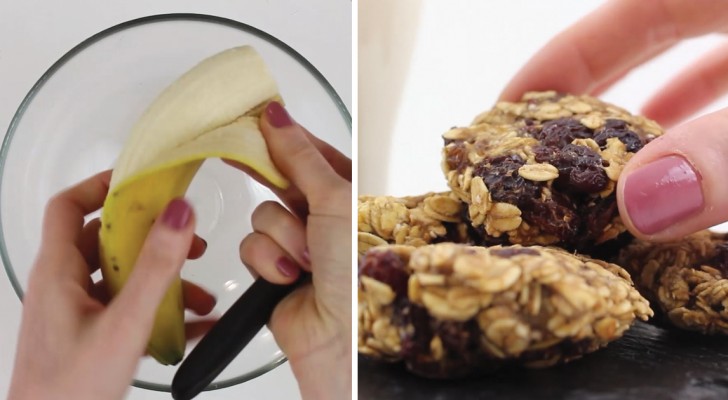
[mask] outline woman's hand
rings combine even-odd
[[[279,103],[268,104],[261,122],[261,127],[274,163],[290,181],[291,186],[284,190],[271,188],[289,209],[276,202],[265,202],[256,209],[252,217],[254,232],[243,240],[240,247],[241,258],[246,265],[263,278],[274,283],[291,283],[297,279],[302,269],[311,273],[311,282],[295,290],[276,307],[269,324],[278,344],[288,358],[304,399],[342,399],[351,397],[351,292],[352,280],[351,161],[332,147],[313,136],[293,120]],[[249,168],[230,162],[240,168],[250,172]]]
[[[648,1],[614,0],[608,2],[551,40],[521,69],[503,91],[502,100],[514,100],[527,90],[555,90],[569,93],[598,95],[633,69],[684,39],[711,33],[728,33],[728,0],[660,0]],[[674,239],[728,220],[728,188],[724,176],[728,171],[728,108],[671,128],[667,134],[647,145],[632,158],[623,171],[616,191],[620,213],[629,230],[640,238],[654,240]],[[724,44],[698,60],[646,102],[642,112],[668,128],[728,92],[728,44]]]
[[[119,295],[110,302],[103,281],[94,284],[89,275],[99,268],[98,237],[100,223],[97,218],[84,225],[84,217],[101,207],[107,193],[111,174],[107,170],[55,196],[48,204],[45,215],[40,250],[31,273],[25,297],[19,341],[9,398],[14,400],[69,399],[121,399],[131,383],[140,357],[144,355],[157,307],[171,282],[176,278],[187,255],[193,258],[201,256],[206,246],[203,240],[194,237],[194,215],[190,206],[183,200],[173,200],[150,231],[133,272]],[[185,306],[201,316],[209,313],[215,305],[215,299],[202,289],[188,282],[184,282]],[[200,321],[186,324],[188,337],[199,336],[208,330],[215,321]]]

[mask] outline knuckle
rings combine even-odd
[[[330,214],[340,214],[345,212],[350,213],[352,197],[351,190],[351,184],[338,176],[333,176],[326,182],[322,183],[322,189],[309,196],[309,201],[311,208],[316,210],[316,212]]]
[[[239,252],[241,260],[245,262],[252,260],[255,253],[255,248],[256,248],[255,244],[256,238],[259,234],[253,233],[244,238],[241,242],[239,248]]]
[[[297,164],[302,164],[307,165],[313,160],[320,155],[316,149],[311,143],[304,139],[298,140],[291,144],[289,150],[289,159],[293,161]]]
[[[45,215],[47,216],[56,214],[60,208],[62,208],[63,204],[65,201],[63,193],[59,193],[52,196],[49,200],[46,205],[45,211]]]
[[[269,217],[275,214],[281,206],[275,201],[271,200],[267,200],[259,205],[255,208],[252,214],[251,219],[253,223],[267,221],[271,218]]]

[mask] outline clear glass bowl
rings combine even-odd
[[[20,105],[11,123],[0,152],[0,255],[12,285],[21,299],[40,239],[43,209],[48,199],[58,191],[95,173],[112,167],[134,122],[161,90],[202,59],[228,48],[246,44],[254,46],[265,60],[277,82],[288,109],[299,122],[347,155],[351,154],[351,117],[340,97],[319,71],[300,54],[273,36],[240,22],[213,16],[194,14],[167,14],[141,18],[117,25],[90,37],[61,57],[36,83]],[[221,315],[254,280],[239,260],[238,243],[251,229],[249,217],[257,204],[274,197],[270,191],[243,174],[217,160],[208,160],[195,178],[187,195],[195,207],[198,218],[198,232],[210,245],[202,259],[185,263],[182,276],[203,286],[217,297],[218,303],[212,314]],[[270,333],[265,327],[245,349],[207,389],[218,389],[247,381],[271,370],[286,360]],[[168,392],[176,368],[163,366],[146,357],[140,364],[134,386]]]

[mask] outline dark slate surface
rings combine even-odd
[[[522,369],[498,372],[484,377],[453,381],[436,381],[419,378],[408,373],[401,364],[383,364],[359,359],[359,398],[363,400],[374,399],[440,400],[501,399],[575,399],[598,400],[637,399],[728,399],[728,338],[706,336],[666,329],[645,323],[637,323],[618,341],[611,343],[608,347],[569,364],[540,370]]]

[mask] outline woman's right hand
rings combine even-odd
[[[608,2],[555,37],[533,56],[504,89],[501,100],[515,100],[528,90],[555,90],[568,93],[598,95],[636,67],[685,39],[710,33],[728,33],[728,0],[660,0],[648,1],[614,0]],[[728,187],[724,177],[728,170],[728,108],[671,128],[665,135],[649,143],[628,162],[619,180],[617,196],[621,216],[629,230],[638,237],[650,240],[672,240],[728,220]],[[728,92],[728,44],[724,44],[690,66],[650,99],[643,108],[643,113],[666,127],[672,126]]]
[[[260,125],[273,161],[281,172],[291,183],[285,190],[270,187],[288,209],[276,202],[265,202],[256,209],[252,217],[253,232],[242,241],[240,251],[243,262],[257,274],[271,283],[290,284],[297,279],[302,269],[311,273],[311,282],[299,287],[278,304],[268,324],[278,344],[288,358],[304,399],[342,399],[351,397],[351,346],[352,224],[351,161],[332,147],[312,135],[294,121],[280,103],[272,102],[267,106]],[[233,162],[228,163],[250,172],[247,168]]]

